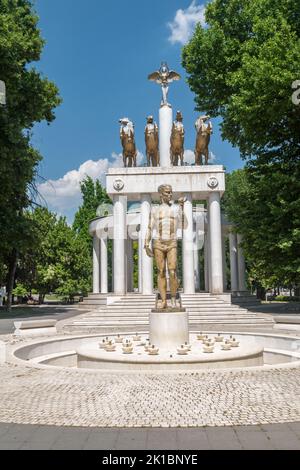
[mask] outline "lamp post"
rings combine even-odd
[[[6,104],[6,86],[4,81],[0,80],[0,105],[5,106]]]

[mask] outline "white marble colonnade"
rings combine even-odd
[[[102,240],[103,229],[97,230],[97,219],[90,224],[90,233],[94,238],[93,261],[93,290],[95,294],[107,292],[110,284],[114,294],[121,296],[135,289],[145,295],[153,294],[153,259],[149,258],[144,249],[144,243],[151,205],[159,201],[158,186],[168,183],[172,186],[175,200],[183,196],[187,197],[184,207],[186,224],[182,234],[182,265],[183,277],[180,282],[184,293],[191,294],[200,289],[200,271],[202,274],[201,289],[216,295],[223,293],[227,286],[226,272],[228,268],[226,262],[225,237],[230,236],[230,272],[232,291],[245,291],[245,263],[242,251],[240,237],[228,231],[230,226],[222,224],[220,201],[225,189],[225,171],[221,165],[197,166],[142,168],[110,168],[107,175],[107,192],[113,202],[113,209],[110,218],[109,238],[113,239],[113,257],[111,269],[113,279],[109,283],[107,273],[107,240]],[[135,220],[135,231],[139,230],[134,239],[138,241],[138,267],[134,267],[138,272],[138,286],[133,286],[133,276],[134,266],[132,240],[128,240],[128,236],[131,217],[127,210],[127,203],[140,201],[140,211]],[[203,228],[204,242],[199,249],[197,242],[197,235],[195,225],[195,211],[192,203],[196,200],[207,200],[207,213],[205,210],[205,231]],[[105,225],[106,218],[99,218],[101,227]]]

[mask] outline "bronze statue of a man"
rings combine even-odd
[[[158,268],[158,288],[161,296],[163,309],[167,309],[167,288],[166,267],[168,267],[170,280],[171,302],[171,307],[176,307],[176,296],[178,288],[177,273],[177,232],[178,228],[182,228],[184,198],[179,199],[179,204],[174,204],[173,197],[172,187],[168,184],[159,186],[158,191],[160,195],[160,206],[152,206],[149,219],[148,230],[146,236],[144,249],[149,257],[154,257]],[[150,246],[151,239],[153,239],[153,251]]]

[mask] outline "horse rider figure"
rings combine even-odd
[[[160,165],[159,156],[159,138],[158,127],[152,116],[148,116],[146,125],[145,130],[145,141],[146,147],[147,165],[149,166],[156,167]]]
[[[185,132],[183,122],[183,117],[181,112],[177,111],[176,117],[176,121],[173,122],[171,137],[171,149],[170,147],[171,164],[178,167],[179,157],[181,162],[182,167],[184,163],[184,142]]]
[[[209,155],[209,146],[211,135],[213,132],[213,126],[210,120],[209,122],[210,116],[204,115],[198,118],[195,124],[196,132],[197,130],[197,135],[195,151],[195,165],[203,165],[203,155],[205,159],[205,165],[208,165]]]
[[[137,154],[134,135],[134,123],[127,118],[123,118],[119,120],[121,125],[120,130],[120,136],[121,142],[123,149],[123,159],[124,167],[132,167],[132,166],[136,167],[136,162]]]

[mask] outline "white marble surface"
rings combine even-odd
[[[149,317],[150,329],[150,342],[158,347],[167,349],[171,348],[175,348],[189,341],[188,313],[186,312],[168,312],[160,313],[152,312]]]
[[[219,192],[221,196],[225,190],[225,171],[223,166],[217,165],[209,165],[205,166],[184,166],[167,168],[157,167],[117,168],[110,168],[106,178],[108,196],[112,197],[117,194],[126,195],[129,201],[138,201],[145,190],[151,195],[154,200],[159,200],[158,187],[163,184],[169,184],[172,186],[175,199],[190,192],[194,200],[205,199],[213,192]],[[211,177],[218,179],[218,186],[213,190],[208,184]],[[124,184],[123,188],[119,191],[115,189],[114,185],[117,180],[121,180]]]

